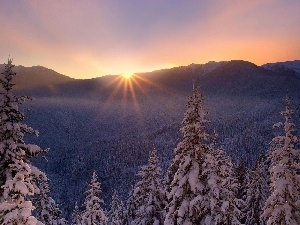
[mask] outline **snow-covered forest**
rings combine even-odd
[[[158,156],[159,146],[153,145],[148,149],[149,153],[148,161],[142,166],[137,174],[137,179],[129,191],[126,198],[121,198],[118,192],[114,189],[110,201],[104,201],[102,197],[103,193],[100,179],[95,171],[90,174],[90,181],[86,186],[86,192],[82,193],[84,200],[83,204],[75,204],[71,218],[65,219],[64,214],[59,208],[64,205],[62,201],[59,206],[50,195],[56,191],[49,188],[50,181],[45,173],[32,163],[37,156],[47,156],[49,150],[27,142],[26,135],[39,135],[37,131],[25,124],[25,115],[20,106],[30,98],[26,96],[17,97],[14,93],[14,84],[13,79],[16,74],[13,69],[12,60],[8,60],[4,70],[1,74],[0,125],[1,129],[0,150],[0,223],[7,225],[25,224],[29,225],[38,224],[54,225],[65,224],[83,225],[88,224],[130,224],[134,225],[165,224],[191,224],[245,224],[249,225],[262,224],[300,224],[299,179],[299,138],[296,133],[296,127],[294,121],[295,111],[291,106],[291,101],[287,95],[281,113],[281,120],[274,124],[273,128],[277,135],[266,141],[270,143],[262,154],[258,157],[254,167],[250,169],[242,156],[237,163],[233,163],[230,142],[226,147],[226,141],[221,142],[216,128],[211,128],[204,105],[205,99],[198,86],[194,86],[188,99],[180,130],[181,135],[174,150],[174,156],[164,173],[161,167],[162,163]],[[122,184],[115,184],[116,188]]]

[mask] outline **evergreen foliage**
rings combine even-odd
[[[40,192],[34,200],[35,205],[36,209],[36,216],[39,221],[46,225],[66,225],[66,221],[63,217],[62,219],[62,214],[60,210],[55,202],[49,195],[50,194],[48,180],[46,179],[41,180],[39,187],[40,191]],[[45,174],[43,177],[46,178]]]
[[[174,174],[173,179],[169,177],[168,198],[167,212],[164,224],[183,224],[187,225],[191,224],[203,224],[209,214],[209,204],[205,196],[207,178],[202,173],[202,167],[206,155],[209,151],[209,147],[207,143],[208,135],[205,126],[208,122],[204,117],[208,114],[202,109],[203,95],[198,92],[198,88],[194,87],[192,96],[190,96],[187,105],[187,109],[183,121],[183,126],[180,130],[183,135],[181,142],[177,146],[175,150],[175,156],[172,162],[170,175]]]
[[[126,210],[124,214],[125,220],[125,224],[128,225],[134,220],[136,216],[135,215],[135,209],[137,208],[136,203],[134,197],[134,191],[135,187],[133,186],[131,186],[126,203]]]
[[[241,213],[238,207],[242,205],[242,201],[236,197],[236,193],[238,186],[238,182],[235,176],[232,163],[231,158],[227,156],[222,148],[218,148],[215,143],[211,147],[210,152],[205,156],[205,160],[203,164],[203,169],[202,174],[207,176],[207,189],[205,197],[207,202],[209,202],[210,215],[206,217],[204,224],[215,224],[213,225],[222,224],[241,224],[240,219],[240,215]]]
[[[237,191],[237,198],[240,199],[245,203],[247,198],[247,185],[249,182],[249,170],[246,165],[246,161],[244,157],[240,157],[239,163],[238,164],[235,168],[235,172],[238,182],[239,185]],[[242,203],[239,207],[239,208],[241,212],[241,222],[244,224],[246,220],[245,207],[247,207],[243,204]]]
[[[148,164],[143,166],[138,174],[139,180],[129,193],[126,210],[116,191],[114,192],[108,214],[103,208],[104,201],[99,197],[101,190],[96,173],[94,171],[84,203],[84,212],[79,211],[77,202],[70,221],[72,225],[98,225],[102,224],[121,225],[156,225],[163,224],[168,225],[179,224],[190,225],[196,224],[213,225],[235,225],[239,224],[252,225],[293,225],[300,224],[300,179],[299,175],[300,167],[300,160],[299,137],[295,135],[295,125],[291,118],[294,113],[290,108],[290,101],[287,96],[285,110],[281,112],[285,119],[284,123],[277,123],[273,127],[283,127],[283,134],[276,136],[271,142],[268,160],[262,155],[253,170],[249,173],[246,165],[245,158],[241,158],[238,166],[234,170],[231,158],[216,143],[216,134],[212,144],[209,144],[206,126],[208,122],[205,118],[207,114],[202,108],[203,96],[194,86],[192,95],[188,100],[186,112],[180,130],[183,136],[175,149],[175,156],[167,172],[167,186],[165,191],[161,179],[161,172],[155,147],[150,151]],[[61,212],[55,202],[50,196],[48,177],[36,167],[31,164],[31,159],[47,151],[34,144],[25,144],[24,135],[38,135],[38,132],[24,124],[24,114],[17,108],[29,97],[25,96],[15,96],[12,92],[14,85],[12,81],[14,76],[12,60],[9,59],[0,79],[0,148],[0,224],[7,225],[66,225],[66,220],[62,218]],[[268,174],[269,161],[271,163]]]
[[[269,157],[271,162],[270,171],[271,180],[270,189],[270,196],[267,200],[264,206],[262,218],[266,218],[268,225],[278,224],[285,225],[295,225],[300,224],[300,204],[299,200],[300,192],[299,188],[300,184],[299,170],[300,170],[299,158],[300,150],[298,147],[299,139],[294,133],[295,129],[295,125],[292,121],[292,116],[294,112],[290,107],[290,99],[286,96],[285,105],[285,110],[281,112],[285,119],[284,123],[278,123],[273,126],[276,127],[283,127],[283,134],[279,135],[272,139],[270,146],[271,151]]]
[[[246,189],[248,178],[248,169],[246,165],[246,162],[244,157],[241,157],[238,164],[235,168],[235,173],[238,180],[239,186],[238,191],[237,189],[237,194],[239,199],[243,199],[244,198],[246,193]]]
[[[109,224],[112,225],[121,225],[123,224],[124,216],[124,208],[123,204],[120,200],[118,195],[116,191],[115,190],[112,197],[111,206],[110,204],[109,219]]]
[[[104,203],[104,201],[98,197],[101,193],[100,182],[98,182],[98,178],[94,170],[89,186],[91,188],[85,193],[86,195],[85,201],[84,203],[85,209],[82,215],[82,224],[85,225],[101,225],[106,223],[107,219],[107,218],[103,211],[102,206]]]
[[[135,207],[134,211],[135,219],[130,223],[133,225],[143,225],[156,224],[154,225],[162,224],[164,220],[165,194],[161,181],[161,169],[158,164],[157,150],[153,146],[153,148],[150,152],[148,165],[143,166],[138,174],[140,179],[135,186],[133,193],[135,203]]]
[[[79,210],[77,202],[76,203],[74,209],[72,213],[71,220],[71,225],[81,225],[81,216],[82,218],[81,214],[80,210]]]
[[[245,225],[266,225],[266,221],[262,218],[259,217],[263,214],[263,209],[265,202],[269,195],[269,182],[268,163],[267,159],[263,153],[258,160],[254,168],[250,173],[247,188],[245,208],[244,210],[246,219]]]
[[[23,103],[29,97],[25,96],[17,97],[12,92],[13,85],[12,80],[16,73],[12,71],[14,66],[11,59],[8,59],[8,63],[5,65],[5,69],[0,80],[2,91],[0,95],[0,179],[0,223],[4,225],[9,225],[36,224],[40,222],[32,215],[32,212],[35,208],[29,198],[40,192],[37,184],[38,178],[41,173],[38,168],[32,166],[30,160],[34,157],[47,151],[42,149],[38,146],[33,144],[26,144],[24,140],[24,135],[38,135],[37,131],[23,123],[24,118],[24,114],[19,110],[18,106]]]

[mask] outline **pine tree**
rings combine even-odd
[[[123,223],[124,218],[123,211],[124,211],[122,202],[119,199],[119,197],[116,191],[114,191],[112,198],[109,214],[109,224],[114,225],[122,225]]]
[[[295,225],[300,224],[300,204],[299,200],[300,194],[300,178],[298,173],[300,169],[299,158],[300,149],[298,149],[299,138],[294,135],[295,126],[291,118],[294,113],[294,111],[290,109],[290,100],[287,96],[285,102],[286,103],[285,110],[280,113],[285,117],[284,123],[278,123],[273,126],[276,127],[283,127],[284,133],[283,135],[279,135],[272,139],[270,147],[271,146],[269,158],[271,162],[270,171],[271,178],[270,191],[270,196],[267,200],[264,206],[264,212],[261,218],[266,218],[268,225],[278,224],[283,225]]]
[[[265,202],[269,196],[269,192],[268,181],[269,183],[268,165],[267,160],[264,154],[262,154],[256,164],[254,169],[250,172],[250,178],[247,185],[247,197],[244,211],[245,211],[246,222],[244,223],[247,225],[265,225],[266,221],[259,217],[262,215]]]
[[[209,216],[209,203],[205,199],[206,184],[207,182],[206,177],[202,175],[202,167],[205,156],[209,152],[209,147],[207,143],[208,135],[205,126],[208,122],[204,117],[208,114],[202,109],[203,95],[198,92],[198,88],[194,87],[192,96],[188,98],[187,109],[183,121],[183,126],[181,130],[183,137],[181,141],[177,146],[175,150],[175,156],[170,167],[173,170],[168,174],[174,174],[173,178],[169,178],[168,197],[167,213],[164,224],[168,225],[175,224],[183,224],[187,225],[192,224],[203,224],[207,216]]]
[[[82,225],[81,220],[81,216],[82,218],[81,214],[80,210],[79,210],[77,202],[76,201],[74,209],[71,216],[71,225]]]
[[[85,210],[82,215],[82,224],[85,225],[96,225],[105,224],[107,220],[107,217],[106,217],[102,208],[102,204],[104,204],[103,200],[98,197],[101,193],[100,183],[98,182],[98,178],[94,170],[91,181],[89,185],[90,189],[84,194],[86,194],[85,203],[84,201]]]
[[[210,215],[206,217],[205,224],[213,224],[215,225],[220,224],[224,225],[235,224],[241,224],[240,219],[240,215],[241,213],[238,207],[242,204],[242,201],[237,198],[236,193],[238,186],[238,182],[235,176],[232,163],[230,157],[227,156],[222,148],[217,148],[216,144],[213,144],[209,153],[205,157],[202,174],[207,176],[207,191],[205,197],[209,203],[209,207]]]
[[[40,192],[34,200],[34,201],[36,208],[36,216],[39,221],[46,225],[66,225],[66,221],[63,217],[62,219],[62,214],[60,210],[55,202],[49,195],[50,191],[49,190],[49,186],[48,181],[49,180],[45,179],[40,182],[41,183],[39,186]],[[44,178],[46,178],[45,175]]]
[[[9,59],[2,74],[4,76],[0,80],[2,87],[2,93],[0,93],[0,177],[0,224],[7,225],[37,224],[39,222],[32,214],[34,207],[32,203],[29,199],[30,196],[34,196],[39,190],[36,183],[38,177],[41,172],[35,167],[30,164],[30,159],[47,151],[40,148],[39,146],[31,144],[26,144],[24,140],[24,135],[38,135],[38,132],[23,123],[24,118],[24,114],[19,110],[18,106],[23,103],[29,97],[25,96],[19,97],[13,95],[12,91],[13,85],[12,80],[16,73],[12,71],[14,66],[11,59]]]
[[[138,174],[140,181],[136,185],[133,193],[135,202],[135,207],[134,214],[136,215],[135,219],[130,224],[139,225],[162,224],[164,219],[165,195],[165,193],[162,187],[161,178],[161,169],[158,164],[157,150],[154,147],[150,152],[149,157],[149,161],[148,165],[142,166],[141,170]]]

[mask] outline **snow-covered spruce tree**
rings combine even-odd
[[[89,186],[91,188],[85,192],[86,196],[84,204],[85,209],[82,215],[82,224],[85,225],[96,225],[105,224],[107,220],[107,218],[102,208],[102,204],[104,204],[103,200],[99,198],[100,193],[101,193],[100,183],[98,182],[98,178],[94,170]]]
[[[36,182],[40,172],[37,168],[31,165],[30,160],[29,159],[47,151],[42,149],[38,146],[33,144],[26,144],[23,139],[26,134],[31,134],[38,135],[38,132],[23,123],[24,118],[24,114],[19,110],[18,105],[22,104],[29,97],[25,96],[19,97],[13,95],[12,91],[13,85],[12,80],[16,73],[12,70],[14,66],[11,59],[9,59],[1,78],[0,81],[2,88],[2,92],[0,95],[0,224],[7,225],[38,224],[38,221],[32,214],[34,207],[29,198],[39,192]]]
[[[235,173],[238,180],[239,186],[238,191],[237,189],[237,194],[239,199],[243,199],[245,197],[246,193],[246,187],[248,180],[244,178],[247,178],[249,172],[248,171],[248,167],[247,169],[245,158],[243,157],[241,157],[238,164],[235,168]]]
[[[242,201],[236,197],[236,193],[238,186],[238,182],[235,176],[231,159],[229,156],[227,156],[222,148],[218,148],[214,143],[211,148],[209,153],[205,155],[205,159],[203,165],[203,169],[202,174],[207,177],[207,190],[204,198],[206,199],[205,201],[209,202],[209,207],[210,215],[207,215],[205,221],[200,224],[223,225],[235,225],[241,224],[240,220],[240,216],[241,212],[238,207],[242,205]]]
[[[112,225],[122,225],[123,223],[124,217],[123,213],[124,213],[123,205],[119,198],[119,197],[116,191],[115,190],[112,197],[111,206],[110,204],[109,219],[109,224]]]
[[[131,223],[135,218],[135,209],[137,208],[134,197],[134,191],[135,187],[133,186],[132,185],[129,191],[129,194],[126,203],[126,209],[124,213],[124,220],[126,225],[132,224]]]
[[[254,168],[250,173],[248,182],[247,187],[247,192],[246,196],[247,196],[245,204],[245,209],[244,209],[246,220],[245,225],[266,225],[266,221],[262,218],[260,218],[263,212],[263,208],[266,201],[269,195],[269,179],[268,166],[267,159],[263,153],[259,158]]]
[[[270,189],[270,196],[267,200],[264,206],[264,212],[261,218],[267,218],[267,225],[273,225],[277,224],[284,225],[300,225],[300,189],[299,191],[300,183],[299,171],[300,169],[299,159],[300,149],[298,149],[299,138],[293,134],[295,126],[291,118],[294,113],[294,111],[290,109],[290,99],[286,96],[286,102],[285,111],[280,112],[285,118],[284,123],[278,123],[273,126],[276,127],[283,127],[284,133],[283,135],[279,135],[272,139],[270,146],[270,153],[269,157],[271,162],[270,171],[271,180]]]
[[[77,202],[76,201],[74,209],[71,216],[71,225],[82,225],[81,220],[81,216],[82,218],[81,214],[80,210],[79,210]]]
[[[210,216],[209,203],[205,199],[207,178],[202,173],[202,166],[206,155],[209,151],[209,146],[207,143],[208,135],[205,126],[208,122],[204,117],[208,114],[202,109],[203,95],[198,92],[198,88],[194,87],[192,96],[190,96],[187,105],[187,109],[183,121],[183,126],[180,131],[183,135],[182,139],[175,149],[175,157],[172,162],[172,165],[168,168],[172,168],[173,178],[170,178],[171,182],[169,185],[168,190],[170,190],[168,194],[168,204],[166,208],[167,212],[164,223],[165,225],[178,224],[192,225],[193,224],[203,224],[207,217]]]
[[[33,202],[35,203],[36,211],[36,216],[39,221],[46,225],[66,225],[66,221],[63,217],[62,219],[62,214],[60,210],[55,202],[49,195],[50,192],[49,189],[48,179],[40,179],[40,184],[39,186],[40,192],[36,197]],[[46,178],[45,176],[42,177]]]
[[[133,193],[134,197],[135,205],[134,213],[136,217],[131,223],[133,225],[148,225],[153,224],[157,225],[159,224],[163,224],[164,218],[164,209],[166,201],[165,191],[162,187],[161,178],[161,169],[158,164],[157,150],[153,147],[149,155],[149,161],[148,165],[142,166],[140,171],[138,175],[140,179],[135,186]]]
[[[238,164],[235,168],[235,174],[237,178],[239,186],[237,190],[237,198],[243,200],[244,203],[246,202],[246,197],[247,199],[246,193],[247,195],[247,189],[246,187],[248,183],[249,179],[249,174],[250,172],[246,165],[246,162],[244,157],[240,157],[239,163]],[[244,224],[246,220],[246,216],[244,210],[246,205],[242,204],[238,207],[241,211],[241,222]]]

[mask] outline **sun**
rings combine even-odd
[[[128,79],[133,78],[131,77],[135,74],[131,73],[125,73],[121,75],[126,79]]]

